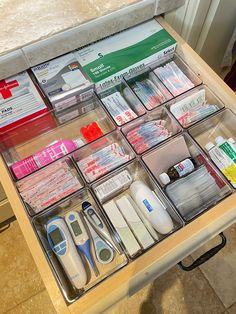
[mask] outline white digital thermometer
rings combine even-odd
[[[46,225],[47,237],[50,246],[58,258],[66,273],[68,277],[74,286],[74,287],[78,289],[82,289],[85,285],[87,281],[87,275],[81,258],[78,253],[73,241],[71,235],[63,218],[56,216],[49,220]]]
[[[89,222],[97,233],[113,248],[120,254],[120,252],[119,250],[112,239],[110,234],[105,224],[102,220],[100,216],[96,213],[95,209],[93,208],[89,202],[83,202],[82,207],[83,211],[85,214]]]
[[[65,220],[71,233],[77,248],[80,252],[84,254],[91,266],[94,271],[95,275],[98,277],[99,273],[93,259],[91,249],[91,242],[89,237],[82,220],[78,212],[74,211],[69,211],[65,216]]]
[[[97,259],[99,263],[103,264],[107,264],[111,262],[112,261],[114,257],[114,253],[111,247],[97,234],[91,225],[86,217],[85,216],[85,220],[89,229],[91,236],[93,240],[94,248],[96,256]]]

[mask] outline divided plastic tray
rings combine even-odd
[[[236,137],[234,129],[235,118],[230,110],[223,110],[224,104],[205,86],[200,86],[201,82],[194,72],[175,54],[173,59],[183,72],[191,81],[194,85],[190,91],[187,90],[176,97],[171,92],[160,77],[156,74],[155,69],[167,64],[171,60],[165,60],[151,66],[143,71],[124,77],[120,82],[96,93],[92,99],[84,104],[82,113],[80,104],[56,116],[52,111],[5,134],[1,134],[1,153],[11,172],[12,164],[38,152],[55,141],[66,139],[74,140],[81,137],[80,128],[96,121],[104,134],[98,138],[94,137],[89,143],[84,141],[83,146],[66,153],[57,160],[18,181],[16,177],[12,174],[18,188],[22,181],[64,160],[69,163],[69,167],[80,183],[80,188],[36,213],[30,204],[24,203],[42,247],[65,298],[69,302],[73,302],[97,284],[144,252],[144,248],[134,257],[129,255],[103,208],[103,204],[97,197],[95,191],[97,186],[124,170],[128,170],[133,181],[141,180],[152,190],[166,209],[175,224],[171,233],[164,235],[159,234],[153,245],[157,245],[161,241],[211,207],[233,192],[226,178],[217,169],[203,150],[207,141],[216,135],[221,135],[225,137]],[[111,234],[121,250],[121,255],[116,254],[112,263],[101,268],[99,277],[95,278],[90,267],[86,266],[91,276],[83,290],[79,291],[75,290],[69,281],[62,268],[47,242],[45,228],[48,219],[56,215],[63,216],[70,210],[75,209],[80,212],[82,201],[89,201],[98,211],[105,221]],[[206,167],[208,173],[216,183],[220,190],[217,197],[200,206],[190,207],[185,211],[175,203],[175,200],[159,180],[159,174],[180,161],[191,156],[197,161],[197,170]],[[196,121],[194,126],[187,128],[187,132],[171,112],[170,106],[187,96],[199,90],[205,90],[207,100],[214,102],[221,112],[205,117],[202,122]],[[142,150],[138,150],[127,136],[130,131],[142,124],[154,120],[165,120],[165,126],[169,133],[166,138],[147,147]],[[133,81],[149,77],[151,73],[155,80],[163,90],[168,90],[166,100],[150,110],[137,93],[133,87]],[[117,92],[129,98],[126,99],[136,114],[135,119],[120,125],[114,118],[102,99]],[[122,153],[124,157],[120,163],[111,163],[108,168],[99,173],[89,169],[83,161],[94,153],[104,157],[107,153],[103,150],[108,146],[113,148],[122,147]],[[113,195],[111,199],[115,200],[124,195],[130,193],[128,188]],[[32,127],[37,132],[28,133]]]

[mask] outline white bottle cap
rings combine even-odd
[[[73,141],[76,145],[77,147],[78,148],[84,145],[85,144],[83,140],[80,138],[76,138],[78,139],[73,139]]]
[[[210,142],[205,145],[205,149],[208,151],[214,147],[215,145],[211,142]]]
[[[159,177],[161,182],[165,185],[169,183],[170,182],[170,178],[167,173],[164,172],[160,174]]]
[[[67,91],[71,89],[71,86],[68,84],[64,84],[62,87],[63,92],[64,91]]]
[[[229,138],[228,141],[229,142],[232,144],[235,144],[235,140],[233,138]]]
[[[219,136],[215,138],[216,145],[217,144],[219,144],[225,141],[225,139],[221,136]]]

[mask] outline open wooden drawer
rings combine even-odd
[[[67,304],[57,284],[43,251],[42,250],[17,191],[3,160],[1,158],[0,163],[1,181],[13,210],[16,216],[20,226],[43,280],[57,312],[60,313],[101,313],[120,300],[133,294],[137,291],[173,266],[186,256],[215,236],[232,224],[236,222],[236,193],[234,193],[223,201],[200,216],[192,222],[182,228],[124,267],[91,290],[75,302],[71,304]],[[162,18],[156,18],[163,26],[178,42],[177,52],[185,61],[199,76],[205,84],[212,89],[215,93],[225,104],[229,108],[236,112],[236,96],[196,53],[185,43],[183,39],[174,32]]]

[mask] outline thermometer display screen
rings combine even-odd
[[[71,224],[71,226],[75,236],[77,236],[83,233],[82,232],[82,231],[79,225],[78,221],[73,221]]]
[[[101,222],[97,216],[98,215],[92,214],[91,217],[96,224],[97,225],[99,225]]]
[[[63,241],[63,239],[61,235],[61,231],[60,233],[59,229],[56,229],[52,231],[52,233],[51,231],[49,235],[51,240],[52,241],[54,246],[55,246],[61,242]]]

